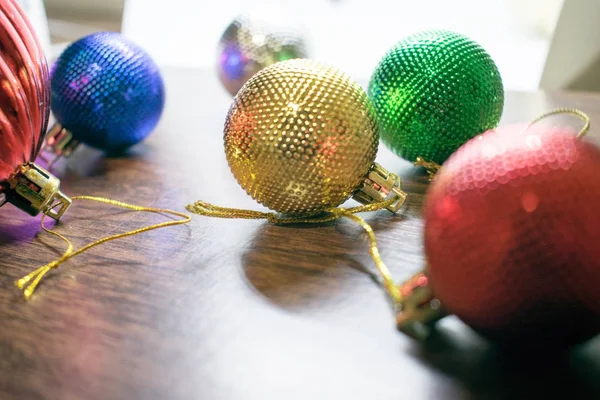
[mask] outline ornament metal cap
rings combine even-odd
[[[386,208],[395,214],[403,205],[407,197],[407,193],[403,192],[401,188],[401,179],[395,174],[391,173],[377,163],[374,163],[364,181],[352,197],[362,204],[370,204],[385,201],[396,197],[396,201]]]
[[[429,177],[429,181],[432,181],[441,168],[441,166],[435,162],[426,160],[422,157],[417,157],[416,161],[414,163],[415,166],[419,166],[425,168]]]
[[[401,302],[397,306],[397,326],[399,330],[412,337],[420,339],[426,337],[430,334],[431,326],[440,319],[444,318],[447,314],[442,307],[440,302],[433,293],[429,280],[429,278],[425,272],[421,272],[416,274],[408,280],[399,286],[402,298]]]
[[[73,137],[72,133],[62,126],[61,124],[57,123],[47,133],[43,149],[39,157],[48,164],[48,168],[51,168],[57,161],[63,157],[70,157],[71,155],[80,144],[81,142]]]
[[[59,220],[71,204],[71,199],[64,194],[59,190],[60,180],[41,167],[33,163],[28,163],[23,165],[8,179],[9,189],[6,194],[6,200],[20,209],[33,216],[43,212],[55,220]]]

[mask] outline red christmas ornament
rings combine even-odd
[[[14,0],[0,3],[0,76],[4,83],[0,91],[0,124],[1,128],[0,155],[0,179],[5,180],[18,166],[35,158],[39,149],[43,135],[47,127],[49,111],[49,100],[48,69],[42,50],[21,8]]]
[[[32,215],[48,209],[55,200],[64,200],[64,206],[57,211],[53,210],[48,214],[54,218],[59,218],[71,202],[58,189],[59,181],[43,169],[32,163],[38,155],[47,127],[50,108],[50,91],[48,67],[41,47],[24,12],[15,0],[0,1],[0,195],[0,203],[7,200]]]
[[[558,128],[513,126],[490,131],[472,140],[458,150],[443,166],[431,185],[425,207],[425,248],[428,260],[428,271],[421,278],[428,280],[434,296],[446,311],[454,314],[482,335],[502,343],[538,347],[549,345],[555,348],[565,347],[584,341],[600,332],[600,180],[600,149],[577,138],[573,132]]]

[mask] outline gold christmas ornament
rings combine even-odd
[[[384,286],[394,301],[399,303],[401,295],[380,255],[373,230],[357,213],[386,209],[395,212],[401,207],[407,196],[401,189],[401,179],[374,162],[378,147],[379,135],[373,108],[364,90],[347,75],[335,68],[311,60],[295,59],[274,64],[260,71],[245,84],[234,99],[226,119],[224,132],[225,152],[233,175],[250,196],[276,213],[222,207],[199,201],[186,207],[188,211],[201,215],[220,218],[265,219],[274,224],[314,224],[332,221],[344,217],[358,223],[367,233],[370,244],[369,252],[382,276]],[[363,205],[350,208],[337,207],[352,196]]]
[[[403,203],[405,195],[401,190],[400,179],[374,163],[379,140],[379,135],[373,107],[364,90],[347,75],[335,68],[310,60],[297,59],[277,63],[262,70],[252,77],[237,94],[228,113],[224,130],[225,152],[233,175],[250,196],[270,209],[289,215],[313,215],[338,206],[352,196],[358,201],[365,204],[384,201],[392,197],[398,200],[388,207],[395,212]]]

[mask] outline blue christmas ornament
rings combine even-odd
[[[147,53],[139,47],[117,33],[102,32],[90,35],[79,40],[72,44],[63,52],[54,65],[51,72],[51,89],[52,111],[58,123],[48,134],[46,145],[58,156],[69,156],[79,142],[103,150],[111,152],[121,151],[143,140],[153,131],[159,120],[164,106],[165,94],[163,82],[159,69]]]

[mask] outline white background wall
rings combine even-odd
[[[556,28],[554,39],[551,45],[541,83],[542,88],[549,90],[573,87],[578,90],[600,90],[600,24],[600,0],[566,0]]]
[[[292,14],[308,28],[312,44],[311,56],[338,66],[360,80],[367,80],[379,59],[396,41],[415,31],[434,28],[452,29],[471,37],[485,47],[497,63],[508,90],[533,90],[538,87],[550,40],[539,17],[555,19],[562,0],[354,0],[168,0],[128,0],[124,10],[123,32],[148,50],[160,64],[202,68],[212,68],[215,62],[215,47],[222,30],[235,15],[253,8],[281,8]],[[537,13],[532,14],[522,7],[533,4]],[[524,24],[524,15],[539,16]]]
[[[464,33],[482,44],[497,62],[508,90],[534,90],[538,88],[544,72],[543,88],[565,87],[596,58],[596,43],[600,42],[600,30],[595,30],[595,23],[585,24],[579,20],[595,19],[600,11],[600,0],[565,0],[565,9],[574,10],[568,18],[562,18],[557,38],[552,41],[556,21],[564,0],[216,0],[45,0],[54,39],[65,42],[98,30],[119,30],[123,19],[123,32],[146,48],[161,65],[213,69],[216,43],[223,29],[234,16],[247,10],[263,7],[283,9],[292,14],[307,26],[312,40],[312,57],[335,64],[361,80],[367,80],[377,61],[390,46],[404,36],[421,29],[444,28]],[[41,0],[19,0],[33,4]],[[59,52],[63,48],[59,45],[53,52]]]

